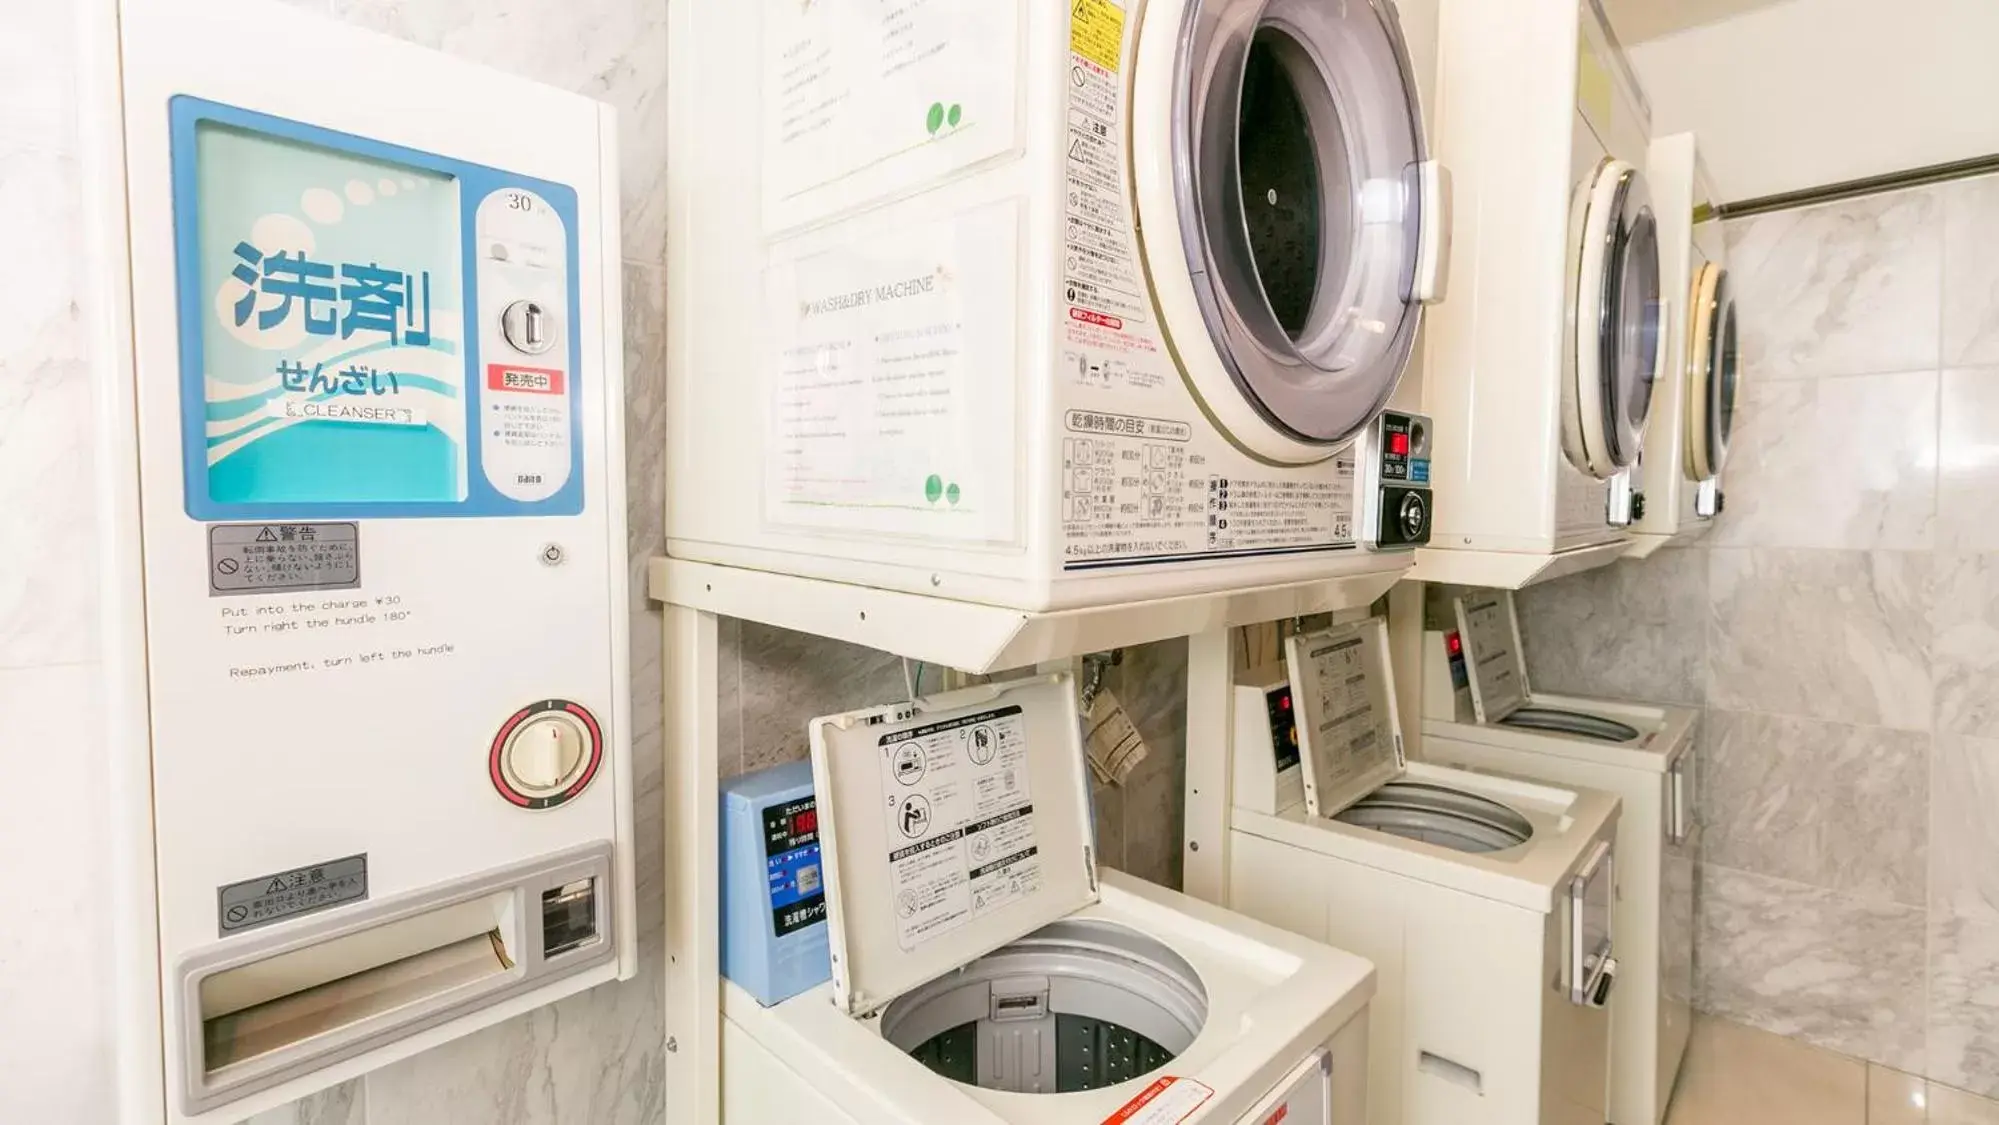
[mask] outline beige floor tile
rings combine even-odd
[[[1928,1125],[1999,1125],[1999,1102],[1966,1093],[1950,1088],[1931,1084],[1928,1090]]]
[[[1926,1114],[1929,1101],[1929,1086],[1925,1079],[1870,1063],[1867,1074],[1867,1125],[1924,1125],[1933,1119]]]
[[[1867,1070],[1864,1064],[1789,1039],[1703,1016],[1696,1023],[1666,1125],[1866,1125]]]

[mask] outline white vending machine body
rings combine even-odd
[[[147,824],[120,830],[126,894],[154,917],[156,941],[130,959],[156,987],[157,1027],[122,1029],[157,1052],[124,1052],[157,1096],[150,1120],[232,1122],[635,969],[623,432],[614,120],[602,105],[270,3],[127,2],[102,44],[120,112],[106,113],[105,244],[127,246],[129,333],[102,342],[130,371],[131,417],[106,423],[112,448],[135,446],[136,510],[116,541],[142,582],[144,636],[122,660],[145,671],[144,744],[121,761],[123,790],[150,793]]]

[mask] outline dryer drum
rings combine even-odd
[[[1208,376],[1197,359],[1185,373],[1196,396],[1239,395],[1273,431],[1291,440],[1331,448],[1347,443],[1389,399],[1410,356],[1422,306],[1411,294],[1425,221],[1419,174],[1425,155],[1408,55],[1393,10],[1379,0],[1330,5],[1317,0],[1185,0],[1173,81],[1172,184],[1178,231],[1208,342],[1174,345],[1183,356],[1213,353],[1221,369]]]

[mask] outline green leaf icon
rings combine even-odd
[[[927,119],[927,129],[930,134],[934,135],[942,128],[945,117],[945,108],[941,102],[935,103],[929,108]]]
[[[949,125],[954,128],[960,124],[962,117],[962,108],[959,104],[954,104],[949,107],[947,118]]]
[[[959,503],[961,496],[961,491],[959,486],[955,483],[951,483],[946,490],[946,498],[951,506],[955,506]]]
[[[944,483],[939,475],[933,474],[926,479],[924,490],[927,500],[932,503],[937,502],[944,492]]]

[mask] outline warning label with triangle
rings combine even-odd
[[[256,542],[274,542],[278,541],[278,536],[272,527],[265,525],[261,530],[256,538]]]

